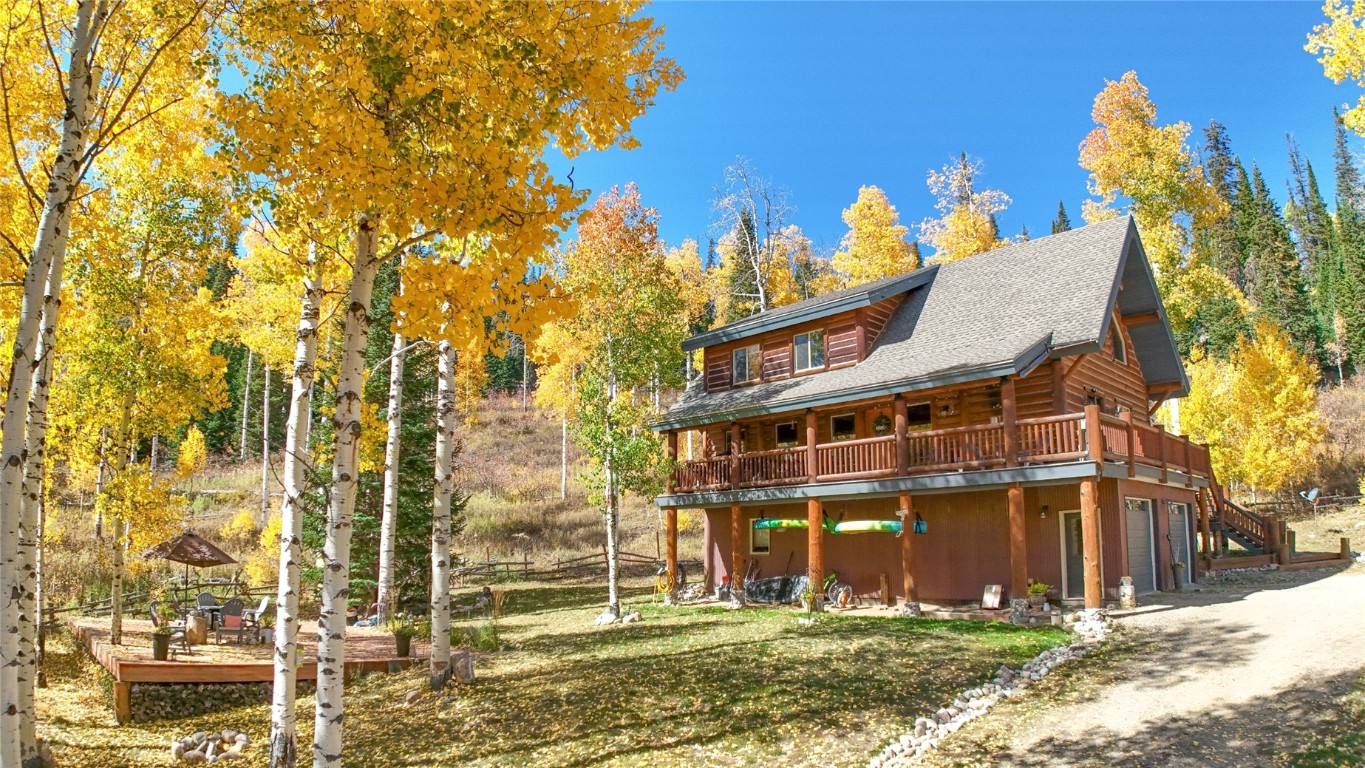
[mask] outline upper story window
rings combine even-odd
[[[831,417],[831,431],[832,439],[836,441],[856,439],[856,423],[854,414],[844,414]]]
[[[1122,332],[1116,322],[1111,328],[1111,335],[1114,359],[1120,364],[1127,365],[1127,351]]]
[[[797,445],[799,435],[797,422],[793,421],[791,422],[779,423],[775,425],[775,439],[776,445],[780,448],[791,447]]]
[[[733,353],[733,383],[738,384],[758,381],[761,377],[761,356],[759,344],[736,349]]]
[[[825,334],[823,330],[814,330],[809,332],[796,335],[794,339],[794,362],[795,370],[799,372],[825,367]]]
[[[931,405],[928,403],[920,403],[907,405],[907,431],[912,432],[929,430],[932,426],[932,420]]]

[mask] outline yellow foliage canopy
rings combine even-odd
[[[1322,64],[1325,75],[1337,84],[1349,79],[1359,85],[1365,85],[1365,29],[1361,28],[1365,20],[1365,3],[1340,0],[1327,0],[1322,7],[1328,21],[1315,27],[1309,38],[1304,50],[1319,55],[1318,61]],[[1345,112],[1343,118],[1346,125],[1359,134],[1365,134],[1365,94],[1358,98],[1355,106]]]
[[[1315,362],[1297,352],[1280,328],[1264,320],[1256,325],[1254,339],[1242,338],[1231,361],[1221,361],[1198,356],[1188,367],[1191,384],[1190,396],[1182,403],[1182,422],[1193,439],[1209,443],[1214,467],[1220,480],[1250,487],[1254,491],[1281,491],[1311,469],[1315,447],[1322,438],[1324,426],[1318,410],[1317,385],[1319,376]]]
[[[841,242],[841,250],[834,255],[832,264],[834,271],[844,276],[847,284],[854,285],[900,274],[917,269],[920,265],[912,253],[908,238],[909,228],[900,223],[898,214],[882,190],[875,186],[862,186],[859,191],[857,199],[851,206],[843,211],[842,218],[850,229]]]
[[[930,190],[938,199],[936,206],[941,215],[936,219],[927,219],[920,224],[920,237],[935,249],[933,260],[940,263],[958,260],[1000,247],[1008,242],[999,238],[993,215],[1007,208],[1012,200],[1002,192],[990,189],[976,190],[976,181],[981,173],[981,162],[964,154],[945,165],[940,171],[928,171],[927,182]]]

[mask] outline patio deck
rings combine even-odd
[[[192,646],[192,652],[180,652],[174,660],[156,661],[152,659],[151,639],[152,625],[149,620],[125,619],[123,623],[123,643],[116,646],[110,643],[109,619],[105,617],[80,617],[69,620],[70,629],[93,658],[110,673],[114,680],[114,714],[121,725],[131,718],[131,684],[257,683],[273,681],[273,645],[208,644]],[[349,627],[347,632],[345,673],[348,677],[364,673],[400,671],[426,658],[427,646],[414,639],[412,657],[396,657],[393,636],[377,628]],[[304,655],[298,673],[298,680],[317,680],[317,635],[316,622],[305,622],[300,628],[300,646]]]

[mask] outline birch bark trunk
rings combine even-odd
[[[26,429],[26,461],[21,508],[20,564],[21,576],[19,639],[21,664],[17,671],[20,690],[21,766],[40,764],[34,712],[34,698],[38,672],[37,635],[41,618],[39,598],[40,555],[42,528],[40,513],[42,507],[46,454],[47,408],[53,365],[55,336],[60,304],[59,294],[64,263],[64,252],[54,255],[46,282],[38,343],[34,351],[38,365],[34,372]]]
[[[106,456],[108,435],[106,427],[101,429],[99,441],[97,473],[95,485],[96,512],[95,535],[97,540],[101,540],[103,536],[103,509],[98,502],[103,494],[107,468]]]
[[[441,341],[438,348],[438,376],[437,427],[435,445],[435,480],[431,540],[431,645],[429,669],[429,678],[433,691],[447,684],[450,671],[450,567],[449,548],[452,524],[451,503],[454,490],[454,454],[456,417],[454,379],[456,353],[448,341]]]
[[[20,698],[18,633],[10,630],[20,624],[20,602],[13,597],[21,592],[19,541],[26,440],[25,431],[34,370],[38,363],[35,357],[44,292],[55,256],[65,253],[73,199],[81,180],[92,95],[98,91],[98,76],[89,66],[92,43],[108,12],[103,0],[80,0],[72,33],[62,136],[53,161],[32,253],[25,274],[3,416],[0,422],[0,597],[0,627],[6,628],[0,635],[0,766],[20,766],[23,708]]]
[[[400,333],[394,333],[390,363],[390,376],[387,411],[387,431],[378,571],[377,602],[381,621],[387,621],[393,613],[393,605],[395,601],[393,565],[396,529],[399,466],[402,419],[403,381],[405,356],[404,339]]]
[[[614,462],[614,446],[612,407],[617,395],[617,386],[614,368],[612,335],[608,333],[606,338],[607,352],[607,377],[605,417],[604,421],[606,442],[604,469],[604,487],[606,510],[608,595],[608,613],[619,619],[620,613],[619,584],[619,519]]]
[[[297,674],[296,669],[302,514],[302,496],[307,491],[306,472],[310,462],[308,436],[311,419],[311,402],[315,372],[316,347],[322,292],[320,279],[315,275],[316,257],[311,245],[297,335],[283,469],[284,492],[281,509],[281,527],[271,719],[270,768],[292,768],[297,764],[296,709]]]
[[[323,557],[324,562],[319,633],[314,748],[314,768],[334,768],[341,765],[344,712],[344,678],[346,615],[349,592],[350,541],[357,480],[359,440],[361,431],[360,412],[363,384],[363,352],[370,322],[369,313],[373,285],[380,262],[376,255],[377,224],[362,214],[357,227],[355,256],[344,329],[343,348],[337,380],[333,465]]]
[[[110,644],[115,645],[121,644],[121,636],[123,611],[122,596],[122,585],[124,574],[124,543],[126,539],[127,521],[121,516],[116,516],[110,521],[113,532],[112,539],[111,620]],[[134,404],[134,393],[130,390],[122,403],[119,422],[113,443],[114,459],[111,467],[112,473],[115,478],[128,469],[131,462],[130,455],[132,441],[130,432],[131,428],[131,417]]]
[[[240,461],[245,463],[248,453],[248,426],[251,380],[254,353],[249,349],[244,385],[240,434]]]
[[[262,429],[261,495],[258,527],[263,529],[267,526],[270,508],[269,481],[270,451],[269,431],[270,425],[270,394],[271,368],[263,359],[264,379],[263,394]]]
[[[567,409],[563,409],[561,416],[561,467],[560,488],[561,500],[567,499],[568,481],[568,449],[569,445],[568,434],[568,430]]]

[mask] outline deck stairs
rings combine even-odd
[[[1266,541],[1267,521],[1264,516],[1227,498],[1225,490],[1215,482],[1212,488],[1216,512],[1210,523],[1212,531],[1221,531],[1225,539],[1234,541],[1252,555],[1264,554],[1267,550]]]

